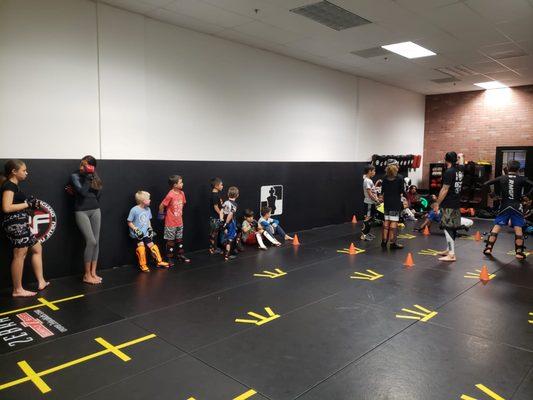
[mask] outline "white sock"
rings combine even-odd
[[[272,244],[279,244],[279,240],[278,242],[271,234],[266,231],[264,231],[263,234]]]
[[[263,241],[262,237],[260,233],[256,233],[256,238],[260,248],[265,249],[266,249],[266,247]]]

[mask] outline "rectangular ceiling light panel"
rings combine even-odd
[[[293,13],[301,15],[335,30],[339,31],[350,28],[370,23],[372,22],[328,1],[321,1],[319,2],[289,10]]]
[[[485,89],[498,89],[505,88],[509,87],[505,85],[498,81],[490,81],[486,82],[476,83],[474,85],[481,87]]]
[[[382,48],[400,55],[407,58],[411,59],[424,57],[436,55],[437,54],[427,49],[412,42],[408,41],[389,45],[382,46]]]

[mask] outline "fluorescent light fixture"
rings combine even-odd
[[[395,53],[407,58],[411,59],[424,57],[436,55],[437,54],[427,49],[412,42],[408,41],[409,42],[405,42],[387,45],[381,47],[387,50]]]
[[[505,88],[509,87],[505,85],[498,81],[490,81],[486,82],[476,83],[474,85],[481,87],[485,89],[498,89]]]

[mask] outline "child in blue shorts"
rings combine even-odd
[[[510,160],[507,164],[507,174],[498,177],[492,180],[485,182],[483,186],[490,186],[498,183],[501,191],[501,199],[499,211],[494,221],[494,225],[486,241],[486,246],[482,253],[488,256],[492,255],[492,250],[502,226],[506,226],[510,223],[514,230],[515,234],[515,255],[517,259],[522,260],[526,258],[524,242],[523,229],[525,225],[525,220],[521,205],[521,199],[526,186],[529,186],[529,192],[524,195],[529,196],[533,190],[533,182],[529,180],[524,176],[517,175],[521,164],[516,160]]]

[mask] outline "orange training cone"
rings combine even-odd
[[[292,244],[296,246],[299,245],[300,245],[300,244],[297,234],[295,234],[293,240]]]
[[[415,265],[414,262],[411,252],[409,252],[403,265],[409,267],[411,267]]]
[[[476,231],[475,235],[474,237],[475,241],[481,241],[481,235],[479,231]]]
[[[354,214],[351,222],[354,224],[356,224],[358,222],[356,217]]]
[[[485,284],[490,280],[490,278],[487,267],[484,265],[483,264],[479,277],[480,281]]]
[[[426,236],[432,235],[431,234],[428,226],[426,226],[423,231],[423,235]]]
[[[349,252],[347,252],[351,255],[353,255],[357,254],[356,249],[354,245],[354,243],[351,243],[349,247]]]

